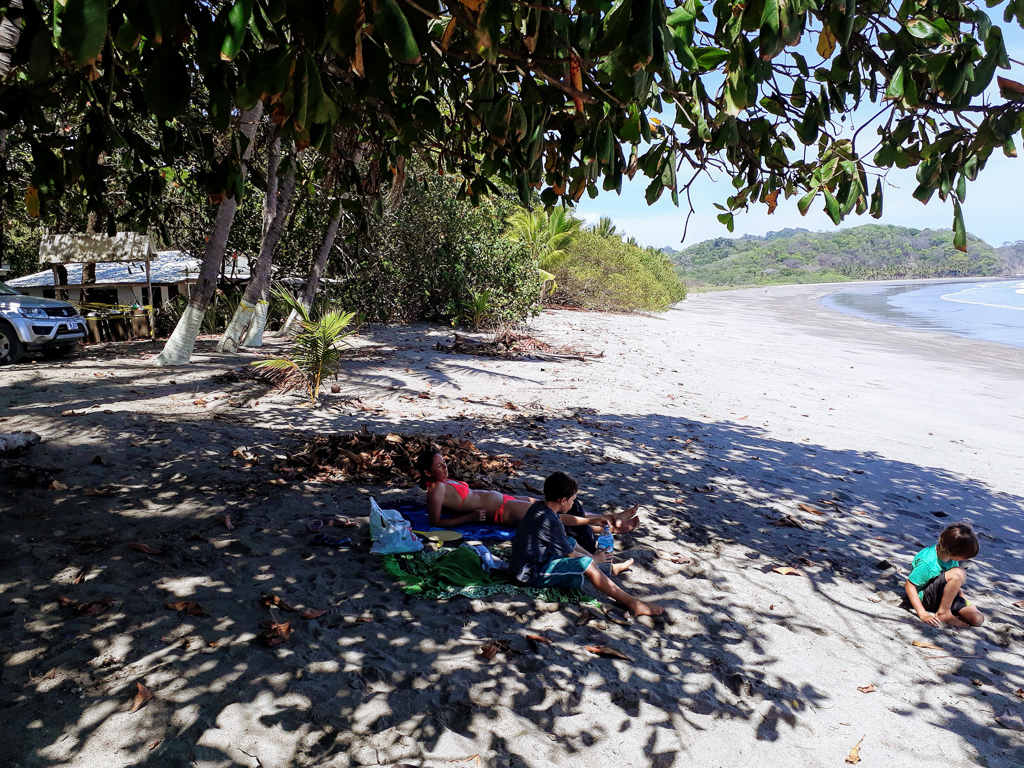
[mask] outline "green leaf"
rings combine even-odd
[[[795,78],[793,86],[793,90],[790,99],[793,106],[802,109],[806,106],[806,86],[803,78]]]
[[[734,231],[734,215],[731,213],[718,214],[717,219],[726,226],[728,231],[731,233]]]
[[[812,189],[799,200],[797,204],[798,209],[801,215],[806,215],[810,207],[818,193],[818,189]]]
[[[252,16],[253,0],[237,0],[225,16],[225,34],[220,53],[221,59],[230,61],[234,59],[241,49],[248,29],[249,22]]]
[[[667,17],[666,22],[670,27],[676,27],[696,20],[701,16],[703,9],[703,5],[697,0],[686,0],[683,4],[677,8]]]
[[[892,76],[884,95],[885,99],[892,99],[899,100],[903,98],[904,94],[904,67],[901,65]]]
[[[693,54],[699,67],[704,70],[713,70],[729,58],[729,51],[718,48],[708,47],[697,47],[692,49]]]
[[[923,41],[937,44],[943,40],[943,33],[936,26],[926,19],[922,17],[916,17],[907,23],[906,27],[908,32],[914,37]]]
[[[629,111],[629,115],[619,130],[619,135],[622,140],[632,144],[637,144],[640,140],[640,110],[635,104],[630,106]]]
[[[632,0],[632,10],[629,26],[629,37],[632,48],[635,52],[640,63],[644,65],[651,61],[654,55],[654,42],[653,9],[655,1],[660,4],[661,0]]]
[[[832,220],[834,224],[838,225],[842,222],[843,216],[842,210],[840,205],[836,198],[825,188],[823,191],[825,197],[826,207],[826,212]]]
[[[147,104],[155,116],[165,119],[171,119],[185,112],[191,100],[191,83],[189,73],[185,62],[179,53],[173,48],[165,47],[158,54],[153,62],[146,68],[143,92]]]
[[[395,0],[372,0],[376,30],[381,36],[393,57],[403,63],[416,64],[420,62],[420,51],[408,21]],[[487,6],[498,5],[494,0],[490,0]],[[485,24],[485,19],[481,17],[481,25]],[[497,39],[492,45],[497,46]],[[487,34],[493,34],[492,30]]]
[[[126,21],[119,28],[114,41],[115,46],[122,51],[129,52],[136,50],[138,48],[141,38],[141,34],[130,22]]]
[[[59,27],[55,27],[55,31],[59,30],[59,36],[55,41],[58,47],[65,51],[78,68],[94,64],[101,54],[107,35],[108,0],[68,0],[63,6],[55,5],[61,8],[59,15]]]
[[[880,178],[876,180],[876,186],[874,191],[871,196],[870,209],[870,213],[871,217],[877,219],[881,218],[883,211],[883,192]]]
[[[953,223],[954,239],[953,244],[956,249],[962,252],[966,252],[967,234],[960,202],[954,198],[954,225]]]

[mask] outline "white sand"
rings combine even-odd
[[[697,296],[658,319],[552,311],[536,322],[536,333],[548,341],[606,353],[598,363],[502,361],[444,355],[429,349],[445,332],[415,326],[369,333],[362,358],[347,363],[341,391],[315,412],[300,400],[215,377],[240,360],[200,348],[207,365],[174,371],[147,369],[142,346],[87,352],[65,367],[49,363],[0,370],[0,430],[34,429],[46,439],[21,461],[55,469],[67,492],[0,478],[0,595],[3,731],[11,765],[233,765],[451,765],[476,755],[485,766],[588,766],[609,761],[634,766],[840,765],[860,738],[864,766],[1016,766],[1024,763],[1024,734],[996,726],[995,714],[1024,714],[1021,610],[1009,604],[1024,597],[1024,421],[1024,350],[874,324],[831,312],[816,302],[828,287],[782,287]],[[624,544],[638,563],[622,585],[668,607],[672,625],[574,624],[580,609],[513,598],[435,603],[406,598],[365,551],[365,526],[350,553],[306,547],[305,518],[314,513],[365,515],[367,491],[386,499],[415,498],[415,492],[314,484],[271,485],[273,456],[310,431],[394,428],[404,431],[464,431],[482,447],[525,457],[528,468],[519,479],[536,486],[553,469],[566,468],[581,480],[589,508],[643,503],[646,525]],[[969,595],[991,619],[983,629],[963,632],[928,627],[893,605],[910,557],[951,520],[969,518],[981,535],[982,553],[970,569]],[[302,606],[340,606],[328,617],[299,625],[289,643],[271,651],[250,642],[268,613],[255,600],[269,589]],[[81,601],[112,597],[119,602],[99,618],[73,618],[55,602],[59,594]],[[160,605],[170,598],[199,600],[211,618],[178,617]],[[583,646],[609,643],[633,657],[634,664],[593,658]],[[516,651],[485,662],[475,651],[489,640],[506,640]],[[239,445],[257,448],[264,460],[248,470],[229,453]],[[142,711],[128,713],[137,680],[157,695]],[[134,540],[169,547],[156,559],[130,550]],[[555,641],[535,652],[524,637],[533,631]],[[83,488],[115,488],[115,498],[84,496]],[[783,577],[770,569],[795,564],[804,575]],[[228,532],[216,520],[227,511],[239,527]],[[253,408],[226,408],[228,400],[260,400]],[[772,526],[785,513],[805,529]],[[693,561],[680,566],[663,557],[678,551]],[[822,517],[798,509],[800,501],[827,512]],[[926,639],[942,651],[911,646]],[[875,568],[884,557],[899,568]]]

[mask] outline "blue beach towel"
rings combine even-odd
[[[436,528],[430,526],[425,504],[402,504],[393,507],[405,517],[411,524],[414,531],[453,530],[462,533],[465,540],[488,541],[511,541],[516,530],[493,525],[465,525],[452,528]]]

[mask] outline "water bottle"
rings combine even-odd
[[[599,549],[609,551],[613,550],[614,546],[614,539],[610,528],[607,524],[597,539],[597,544]]]

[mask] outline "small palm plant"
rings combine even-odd
[[[475,331],[479,331],[481,323],[483,322],[490,311],[491,295],[491,290],[484,290],[479,293],[469,289],[470,298],[467,307]]]
[[[282,379],[297,377],[309,394],[312,406],[316,404],[324,380],[332,376],[337,377],[336,369],[342,356],[341,344],[347,344],[346,337],[355,333],[355,329],[350,327],[355,316],[355,312],[345,312],[338,309],[326,309],[315,321],[311,319],[308,310],[287,291],[277,287],[275,291],[277,297],[299,313],[300,329],[293,335],[291,356],[254,362],[253,366],[278,373]]]

